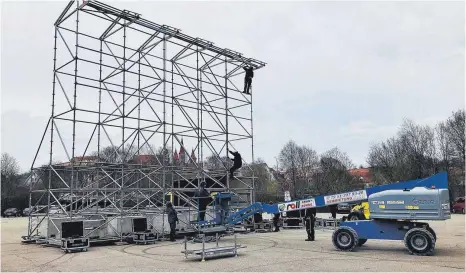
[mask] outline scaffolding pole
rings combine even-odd
[[[194,194],[203,180],[207,183],[206,188],[211,191],[230,191],[234,194],[239,208],[247,206],[254,200],[254,177],[250,163],[254,162],[252,97],[244,94],[237,86],[241,86],[244,80],[243,67],[252,66],[257,71],[267,64],[230,49],[218,47],[212,42],[185,34],[179,29],[165,25],[160,25],[145,19],[138,13],[119,9],[97,1],[76,2],[70,1],[55,22],[52,98],[51,115],[31,168],[30,185],[30,207],[46,209],[33,211],[29,217],[28,236],[32,236],[43,222],[50,222],[52,208],[58,207],[60,217],[104,220],[103,225],[109,225],[116,217],[143,216],[154,219],[155,215],[165,216],[166,195],[170,193],[175,205],[181,209],[198,212]],[[236,179],[229,179],[228,170],[231,163],[227,156],[230,148],[240,151],[244,160],[243,175],[238,174]],[[40,148],[48,149],[48,162],[40,162]],[[123,233],[111,226],[118,239],[123,240]],[[43,140],[50,129],[49,148]],[[180,151],[179,160],[173,156]],[[162,224],[162,235],[166,227]]]

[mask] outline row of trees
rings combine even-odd
[[[446,121],[441,122],[435,126],[420,125],[406,119],[395,136],[370,146],[367,161],[371,176],[374,184],[383,184],[426,177],[442,171],[447,171],[449,175],[450,194],[455,197],[464,195],[465,167],[465,110],[455,111]],[[301,198],[307,195],[331,194],[365,187],[358,178],[352,175],[348,171],[355,167],[348,155],[337,148],[332,149],[319,155],[311,148],[305,145],[301,146],[290,140],[281,150],[279,156],[280,169],[286,174],[280,178],[290,184],[290,191],[292,198]],[[266,199],[271,199],[272,195],[278,196],[277,192],[284,191],[277,182],[278,188],[257,188],[259,195]],[[272,184],[268,175],[257,175],[263,173],[259,168],[266,168],[259,163],[256,167],[257,185],[265,185]],[[275,177],[280,179],[279,175]]]
[[[352,169],[354,165],[348,155],[340,150],[336,147],[319,155],[311,148],[307,146],[299,146],[293,141],[289,141],[282,149],[279,155],[279,162],[282,169],[285,170],[285,179],[291,181],[290,190],[292,197],[301,198],[307,195],[311,195],[329,194],[349,190],[354,187],[353,178],[348,174],[347,170]]]
[[[448,171],[449,177],[450,193],[455,196],[464,195],[465,167],[465,110],[460,110],[455,112],[445,121],[439,123],[435,126],[419,125],[409,120],[404,121],[396,136],[375,144],[370,147],[367,161],[374,177],[374,182],[378,184],[383,184],[393,181],[399,181],[415,179],[425,177],[443,171]]]
[[[455,111],[446,121],[441,122],[435,126],[420,125],[408,120],[404,121],[396,135],[384,141],[370,145],[367,160],[374,184],[383,184],[426,177],[441,171],[448,171],[449,177],[450,193],[455,197],[464,194],[465,166],[465,110]],[[278,198],[282,198],[284,185],[288,184],[292,198],[300,198],[310,195],[330,194],[364,187],[359,178],[352,175],[347,171],[355,167],[348,155],[336,147],[321,154],[308,146],[297,144],[291,139],[281,150],[278,156],[279,168],[282,172],[273,174],[264,161],[260,159],[242,169],[243,175],[258,177],[255,181],[256,196],[259,201],[274,201]],[[26,207],[28,203],[28,187],[26,179],[30,173],[21,174],[18,164],[14,158],[7,154],[2,154],[1,163],[1,182],[2,209],[9,206]],[[112,163],[121,162],[128,162],[138,151],[129,145],[122,152],[113,147],[103,147],[98,154],[94,152],[89,155],[99,156],[99,161]],[[153,164],[173,161],[173,155],[169,153],[170,148],[164,149],[146,145],[139,152],[145,154],[155,155],[156,160]],[[225,156],[218,158],[211,155],[202,163],[205,169],[229,168],[231,161]],[[43,173],[44,177],[49,174]]]
[[[27,174],[21,174],[20,171],[19,165],[16,159],[8,154],[2,152],[1,159],[1,205],[2,209],[7,209],[5,208],[12,207],[23,208],[28,206],[29,194],[28,196],[29,189],[25,181]]]

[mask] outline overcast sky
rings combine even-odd
[[[270,166],[275,166],[275,158],[284,144],[291,139],[311,147],[320,153],[337,146],[348,154],[356,164],[364,164],[370,144],[392,137],[405,117],[423,124],[434,124],[447,118],[453,111],[464,107],[464,84],[465,10],[463,2],[276,2],[133,2],[111,2],[115,7],[141,13],[143,17],[156,23],[174,26],[193,37],[203,37],[221,47],[227,47],[268,63],[266,67],[256,72],[254,80],[254,114],[255,156],[264,158]],[[54,22],[67,2],[13,2],[2,2],[1,21],[1,149],[17,158],[23,171],[29,168],[50,114],[52,79]]]

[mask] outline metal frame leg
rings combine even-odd
[[[202,260],[200,261],[205,262],[205,236],[203,236],[202,245]]]
[[[237,236],[235,233],[234,238],[234,251],[235,257],[239,256],[237,254]]]
[[[185,258],[186,260],[188,255],[187,252],[187,238],[185,235],[184,240],[184,248],[185,254]]]

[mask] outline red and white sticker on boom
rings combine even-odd
[[[349,202],[363,200],[367,199],[367,194],[365,190],[358,190],[360,191],[356,191],[339,194],[324,196],[324,200],[326,205],[334,204],[344,202]]]
[[[278,208],[280,212],[292,211],[300,209],[316,207],[315,199],[314,198],[310,198],[312,199],[301,200],[285,203],[278,204]]]

